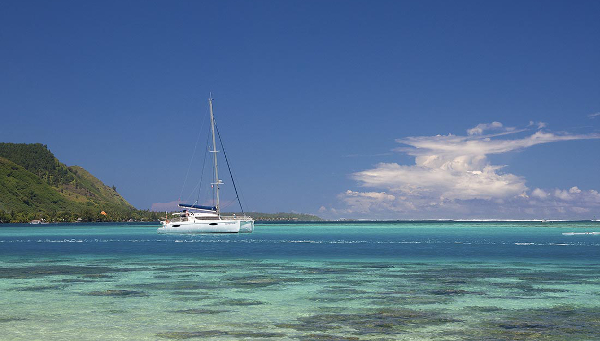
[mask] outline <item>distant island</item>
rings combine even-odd
[[[137,209],[125,200],[117,191],[116,187],[106,185],[82,167],[76,166],[67,166],[58,160],[45,144],[37,143],[32,144],[16,143],[0,143],[0,223],[25,223],[35,220],[42,222],[90,222],[157,221],[164,218],[165,213]],[[246,213],[258,221],[318,221],[323,220],[315,215],[292,213],[267,213],[251,212]]]
[[[256,221],[261,222],[263,221],[268,222],[302,222],[323,221],[323,219],[317,216],[309,214],[293,213],[282,213],[284,212],[276,213],[247,212],[244,213],[251,217]],[[239,213],[223,213],[226,215],[241,214]]]

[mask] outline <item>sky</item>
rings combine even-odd
[[[122,1],[0,1],[0,142],[43,143],[65,164],[82,166],[117,191],[136,208],[161,210],[179,201],[195,201],[198,181],[212,176],[204,162],[209,92],[213,92],[215,116],[245,211],[310,213],[331,219],[600,219],[600,1]],[[225,164],[221,161],[224,210],[237,210]]]

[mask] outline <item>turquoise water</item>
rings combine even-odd
[[[408,223],[304,224],[257,224],[254,233],[234,235],[158,235],[153,225],[0,225],[0,340],[170,340],[174,339],[213,340],[591,340],[600,338],[600,234],[562,235],[571,232],[600,232],[599,222],[490,223],[415,222]]]

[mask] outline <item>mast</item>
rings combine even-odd
[[[217,151],[215,135],[215,127],[213,111],[212,100],[212,93],[210,93],[209,102],[210,113],[211,125],[212,138],[213,148],[214,149],[209,152],[213,153],[214,167],[214,174],[215,176],[213,185],[216,186],[216,207],[218,216],[220,217],[220,206],[219,189],[219,185],[223,183],[219,178],[218,174],[217,155]]]

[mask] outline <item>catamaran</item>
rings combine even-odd
[[[183,208],[182,212],[176,213],[176,218],[161,220],[162,227],[158,228],[158,233],[251,233],[254,228],[254,220],[250,217],[245,215],[242,208],[242,215],[224,216],[221,215],[220,198],[219,194],[220,186],[224,184],[219,178],[217,153],[218,153],[215,134],[215,121],[213,111],[212,96],[210,96],[209,101],[211,131],[212,137],[212,148],[214,172],[214,181],[211,185],[215,192],[215,206],[200,205],[196,203],[192,204],[179,203],[179,207]],[[232,176],[232,181],[235,190],[235,184]]]

